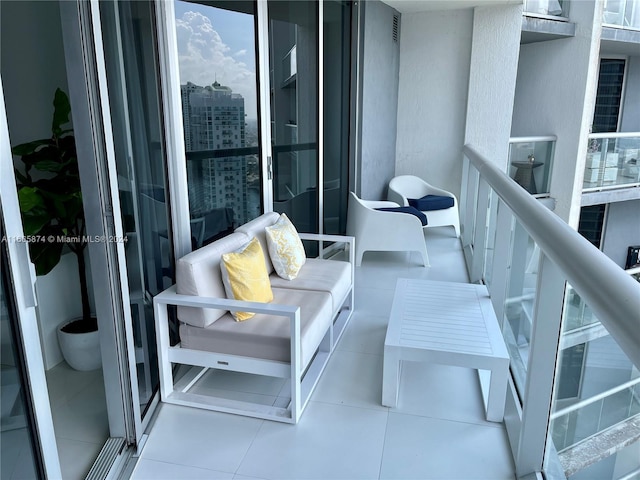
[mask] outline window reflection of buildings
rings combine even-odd
[[[212,152],[212,157],[195,160],[188,160],[189,201],[192,216],[203,216],[220,209],[231,209],[234,213],[233,223],[242,224],[249,220],[248,189],[249,185],[247,181],[249,157],[245,155],[231,156],[220,156],[221,151],[245,147],[245,110],[244,99],[241,95],[232,93],[232,89],[217,82],[203,87],[189,82],[181,87],[185,144],[186,152],[208,151]]]

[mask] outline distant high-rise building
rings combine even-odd
[[[212,85],[203,87],[189,82],[185,85],[181,85],[185,147],[187,152],[210,152],[211,156],[187,158],[187,168],[189,179],[189,196],[191,212],[205,214],[216,209],[232,209],[234,213],[234,223],[241,224],[248,220],[247,189],[247,156],[237,154],[234,149],[245,147],[245,113],[244,98],[216,81]]]

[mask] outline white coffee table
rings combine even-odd
[[[509,366],[509,356],[486,287],[480,285],[410,279],[398,279],[384,346],[383,387],[382,404],[391,407],[397,406],[401,365],[403,361],[429,362],[478,369],[480,376],[488,421],[501,422],[503,418]],[[489,371],[488,387],[484,376],[481,371]]]

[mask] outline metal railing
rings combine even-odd
[[[519,477],[541,471],[548,465],[553,443],[550,439],[555,383],[561,374],[556,370],[561,352],[562,319],[568,282],[594,314],[632,364],[638,369],[640,362],[640,284],[588,241],[471,146],[467,145],[464,149],[463,181],[461,199],[462,242],[472,282],[490,278],[488,285],[497,318],[502,322],[503,330],[512,359],[511,364],[513,383],[505,414],[505,421]]]

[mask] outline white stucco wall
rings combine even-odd
[[[396,155],[395,175],[410,174],[419,176],[431,183],[459,195],[461,178],[461,150],[464,138],[473,20],[473,10],[467,9],[436,12],[424,12],[403,16],[400,46],[400,77],[398,97]]]
[[[599,49],[601,28],[597,19],[601,18],[602,2],[571,2],[570,20],[576,23],[576,36],[571,38],[521,45],[512,128],[512,136],[553,135],[558,136],[551,179],[550,194],[557,199],[555,212],[575,229],[578,225],[583,178],[587,147],[587,139],[593,119],[599,60]]]
[[[377,0],[370,0],[364,4],[364,39],[362,73],[362,134],[360,164],[358,170],[360,177],[360,197],[367,199],[379,199],[386,198],[386,190],[389,180],[394,176],[396,145],[396,119],[398,103],[398,84],[399,44],[392,39],[392,30],[393,14],[401,16],[396,10]]]
[[[471,61],[465,136],[464,144],[471,144],[490,161],[495,163],[501,168],[506,170],[508,158],[508,143],[510,135],[519,55],[522,18],[522,5],[510,5],[497,7],[476,7],[474,11]]]

